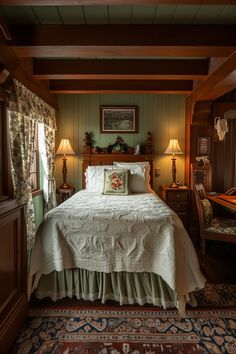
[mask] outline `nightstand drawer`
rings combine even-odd
[[[161,186],[160,189],[160,195],[162,198],[166,203],[179,217],[182,221],[186,229],[188,229],[190,220],[189,221],[190,215],[190,189],[188,188],[185,189],[177,188],[176,189],[165,186]]]
[[[167,193],[167,201],[170,202],[174,201],[175,202],[177,201],[188,202],[189,195],[189,191],[188,190],[184,191],[186,190],[168,190]]]
[[[169,207],[178,214],[179,213],[188,213],[188,203],[186,202],[179,202],[181,203],[172,202],[170,203],[168,202]]]

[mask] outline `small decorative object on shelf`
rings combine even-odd
[[[93,146],[93,142],[92,142],[90,137],[91,133],[86,132],[84,138],[83,150],[83,154],[128,154],[143,155],[152,154],[153,152],[153,147],[152,136],[150,132],[148,132],[146,142],[137,144],[135,147],[130,147],[126,144],[121,136],[117,136],[116,140],[114,144],[109,143],[108,147],[105,147]]]
[[[72,187],[64,188],[57,188],[58,199],[59,199],[58,203],[60,204],[71,197],[74,193],[75,192],[75,188],[71,186]]]
[[[141,154],[140,153],[140,144],[136,144],[135,149],[133,150],[135,150],[134,154],[137,155]]]
[[[90,153],[91,146],[90,143],[90,139],[88,131],[87,133],[86,131],[84,136],[83,143],[83,152],[86,153]]]
[[[149,132],[147,133],[146,148],[146,153],[148,154],[152,153],[152,146],[153,146],[151,133]]]
[[[122,153],[126,153],[128,150],[128,146],[120,136],[119,135],[116,139],[115,143],[113,145],[109,144],[109,146],[107,148],[107,152],[110,153],[115,153],[119,152]]]

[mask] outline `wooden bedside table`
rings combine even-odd
[[[190,209],[190,188],[183,189],[179,188],[172,188],[165,186],[161,186],[160,189],[160,195],[161,197],[170,208],[179,216],[187,230],[189,229]]]
[[[59,204],[60,204],[69,198],[74,194],[75,190],[75,188],[74,187],[70,187],[68,188],[57,188],[57,193],[59,197]]]

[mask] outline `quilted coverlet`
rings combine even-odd
[[[59,206],[47,213],[37,232],[35,244],[31,256],[28,277],[28,293],[29,297],[37,285],[41,275],[65,269],[78,268],[101,272],[117,272],[121,271],[134,272],[152,272],[160,275],[167,284],[173,289],[176,294],[177,303],[184,305],[189,293],[193,291],[204,287],[205,279],[200,270],[196,254],[191,241],[179,218],[155,193],[135,194],[124,196],[103,195],[82,190]]]

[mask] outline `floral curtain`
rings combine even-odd
[[[56,197],[55,188],[55,183],[53,175],[54,171],[55,134],[56,127],[55,110],[44,102],[43,100],[27,89],[26,87],[16,80],[14,80],[15,91],[11,95],[9,102],[9,115],[10,139],[12,162],[12,170],[14,189],[16,198],[26,203],[27,244],[29,251],[32,247],[34,242],[35,230],[35,219],[30,180],[30,168],[33,155],[35,128],[37,123],[43,123],[45,129],[46,151],[51,150],[45,154],[48,159],[47,163],[48,167],[48,191],[46,196],[44,193],[46,200],[47,210],[55,206]]]
[[[54,176],[55,162],[55,129],[51,127],[44,124],[38,124],[39,136],[39,143],[40,155],[42,159],[44,170],[43,190],[44,200],[44,213],[46,213],[57,205],[56,196],[56,184]]]
[[[34,237],[36,229],[35,226],[35,218],[30,179],[30,172],[31,162],[33,157],[34,141],[35,129],[36,121],[20,113],[9,111],[9,121],[11,149],[12,167],[12,172],[14,191],[15,197],[26,204],[25,215],[27,222],[26,221],[27,237],[27,247],[29,251],[32,247],[34,242]]]

